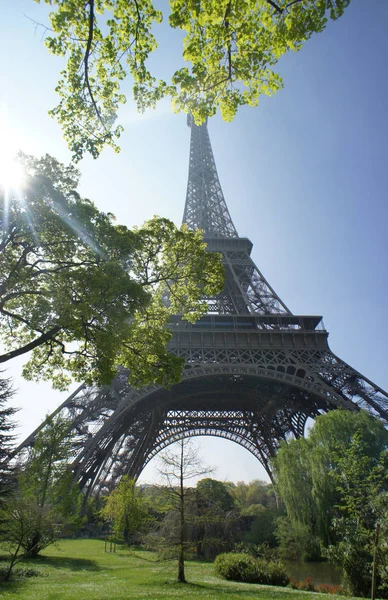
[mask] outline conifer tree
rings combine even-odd
[[[14,438],[13,431],[15,424],[13,420],[13,416],[18,410],[8,405],[9,400],[13,397],[14,393],[9,379],[2,377],[3,374],[0,371],[0,508],[2,507],[13,490],[14,476],[14,470],[9,461],[12,451]]]

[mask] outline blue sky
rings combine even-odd
[[[323,314],[332,351],[380,386],[388,389],[387,356],[388,321],[387,312],[388,272],[387,268],[388,178],[387,155],[388,123],[388,82],[386,77],[388,57],[388,2],[384,0],[353,0],[342,18],[329,24],[325,31],[311,39],[300,52],[283,58],[278,68],[284,79],[284,89],[271,99],[263,99],[258,108],[243,108],[232,123],[224,123],[218,116],[210,119],[209,130],[222,187],[238,233],[253,240],[253,260],[294,314]],[[142,117],[136,114],[130,101],[121,112],[125,128],[119,156],[107,150],[97,162],[87,158],[79,164],[82,174],[81,191],[102,209],[114,212],[120,222],[133,226],[158,213],[180,223],[183,212],[188,172],[189,132],[183,115],[173,115],[167,102]],[[0,28],[0,110],[7,119],[7,131],[0,132],[2,151],[14,152],[17,148],[38,155],[48,152],[65,162],[70,159],[58,125],[46,114],[57,102],[54,90],[61,61],[47,53],[41,33],[25,15],[45,23],[47,10],[31,0],[17,0],[3,4]],[[9,369],[19,390],[15,403],[23,407],[19,414],[22,435],[26,435],[64,398],[44,384],[24,384],[18,374],[19,364]],[[204,444],[203,452],[218,468],[216,477],[247,480],[264,476],[256,461],[248,452],[220,439]],[[156,69],[164,73],[180,65],[179,38],[162,28],[160,53],[153,60]]]

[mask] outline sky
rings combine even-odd
[[[285,87],[275,97],[263,99],[257,108],[242,107],[232,123],[225,123],[218,115],[208,125],[220,181],[233,220],[240,236],[250,238],[254,245],[252,256],[258,267],[293,313],[323,315],[332,351],[382,388],[388,389],[388,329],[387,306],[388,280],[387,192],[388,88],[387,70],[388,56],[388,0],[352,0],[343,17],[307,42],[300,52],[290,54],[278,63]],[[130,101],[122,110],[120,121],[125,127],[119,156],[107,149],[97,161],[86,157],[81,163],[81,193],[95,202],[100,210],[113,212],[127,226],[137,225],[156,214],[181,223],[187,184],[190,133],[183,114],[173,115],[168,102],[163,100],[158,109],[139,116]],[[47,24],[47,8],[30,0],[1,1],[0,39],[0,156],[20,150],[39,156],[48,152],[65,163],[71,160],[59,127],[46,113],[58,103],[54,90],[62,61],[48,54],[44,44],[44,30],[29,19]],[[25,437],[68,396],[52,390],[47,384],[25,383],[20,376],[21,361],[14,360],[7,370],[17,390],[14,403],[22,408],[18,414],[20,440]],[[265,478],[265,472],[251,454],[229,441],[204,437],[200,443],[205,462],[216,467],[215,478],[235,481]],[[180,38],[164,27],[157,34],[161,45],[151,63],[157,71],[168,74],[180,66]],[[154,478],[152,461],[141,477],[145,480]],[[130,96],[130,81],[124,91]]]

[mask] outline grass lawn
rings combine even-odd
[[[186,576],[189,582],[185,585],[176,583],[176,562],[157,562],[152,554],[147,552],[132,552],[123,546],[118,546],[115,554],[104,553],[104,542],[99,540],[62,540],[57,545],[47,548],[39,559],[24,562],[30,566],[34,566],[43,573],[44,577],[34,577],[15,582],[0,583],[0,599],[37,600],[159,600],[167,599],[200,600],[259,600],[336,599],[340,597],[275,587],[227,582],[214,576],[213,564],[193,561],[187,563]]]

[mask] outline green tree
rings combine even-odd
[[[233,497],[229,490],[229,485],[217,480],[210,478],[204,478],[197,482],[196,488],[198,503],[205,507],[210,507],[212,506],[219,510],[227,512],[233,510],[235,505]]]
[[[37,435],[26,462],[20,470],[16,498],[17,513],[16,536],[20,535],[17,531],[22,525],[23,533],[23,541],[21,545],[29,556],[35,556],[43,549],[57,539],[65,529],[77,528],[81,523],[80,510],[82,499],[80,490],[74,483],[73,474],[69,467],[69,461],[72,455],[72,440],[69,434],[69,423],[65,420],[58,417],[54,419],[48,418],[44,429]]]
[[[241,531],[240,527],[239,512],[235,507],[235,503],[230,491],[230,485],[226,483],[210,478],[205,478],[198,482],[195,489],[196,509],[196,516],[194,522],[193,540],[196,546],[196,554],[204,556],[207,559],[214,559],[217,554],[227,551],[232,549],[234,544],[240,537]]]
[[[170,504],[167,491],[162,485],[156,485],[146,484],[142,486],[142,492],[145,497],[151,513],[158,517],[160,520],[170,508]]]
[[[388,502],[388,448],[378,456],[371,455],[370,448],[359,430],[354,435],[349,446],[346,450],[338,446],[336,453],[336,468],[331,472],[340,500],[336,506],[336,516],[331,524],[336,538],[336,544],[328,547],[326,554],[329,559],[340,565],[343,570],[347,586],[353,595],[362,596],[369,596],[372,584],[372,569],[375,535],[377,523],[382,525],[381,537],[383,541],[377,552],[377,594],[379,598],[388,598],[388,549],[384,541],[388,532],[387,522]]]
[[[7,551],[10,551],[10,563],[7,570],[3,574],[3,580],[9,579],[20,549],[17,544],[10,543],[10,538],[8,534],[10,519],[8,513],[8,509],[13,499],[16,485],[16,479],[15,470],[10,460],[12,456],[13,446],[13,430],[15,426],[12,418],[17,410],[8,405],[9,400],[13,397],[14,393],[9,379],[4,378],[0,371],[0,546]]]
[[[274,528],[273,533],[277,543],[279,556],[283,559],[288,560],[294,560],[299,562],[304,561],[317,561],[322,559],[321,551],[321,547],[319,539],[312,530],[310,525],[299,521],[291,520],[288,516],[283,514],[274,519]]]
[[[13,397],[14,393],[9,380],[2,377],[0,371],[0,510],[13,490],[15,483],[14,469],[10,462],[13,448],[13,430],[15,425],[12,419],[13,415],[17,412],[17,409],[13,408],[8,405],[9,400]]]
[[[70,424],[58,418],[55,420],[49,419],[44,430],[37,435],[27,461],[23,465],[19,465],[18,485],[0,508],[1,532],[1,547],[10,555],[10,562],[4,578],[8,580],[16,564],[25,557],[35,557],[46,547],[54,542],[67,530],[67,534],[82,523],[80,515],[81,494],[78,488],[74,486],[72,472],[67,468],[72,449],[72,444],[68,434]]]
[[[388,446],[388,433],[381,422],[362,411],[352,412],[338,410],[318,417],[307,438],[302,438],[282,444],[277,456],[273,463],[278,491],[285,505],[293,532],[288,532],[287,536],[309,540],[308,547],[317,551],[320,543],[326,546],[336,542],[336,534],[332,527],[333,520],[337,515],[337,507],[340,497],[333,473],[338,469],[338,446],[346,453],[350,447],[355,435],[361,436],[365,455],[368,460],[378,460],[381,454]]]
[[[7,502],[1,510],[0,514],[3,524],[0,546],[10,557],[10,562],[4,578],[8,580],[15,565],[26,557],[36,557],[41,550],[58,540],[61,534],[61,525],[58,521],[58,516],[51,506],[40,507],[32,498],[18,493]]]
[[[264,548],[275,548],[278,544],[276,534],[278,519],[284,515],[285,511],[284,506],[277,507],[275,506],[263,507],[259,510],[260,505],[252,505],[252,510],[247,512],[246,516],[251,516],[253,519],[248,530],[244,536],[244,540],[249,543],[258,545]],[[252,512],[254,508],[256,512]]]
[[[274,463],[278,492],[286,507],[287,516],[281,516],[276,522],[276,536],[278,541],[281,558],[299,560],[315,560],[320,557],[320,545],[317,533],[317,521],[320,516],[324,519],[327,530],[329,521],[326,514],[319,515],[316,500],[322,504],[321,499],[315,493],[311,466],[310,443],[306,438],[301,438],[281,447]],[[327,503],[327,511],[330,511],[330,499]],[[331,498],[334,492],[330,481]]]
[[[242,482],[238,482],[230,488],[230,492],[243,516],[252,516],[261,512],[264,508],[276,506],[276,500],[274,492],[273,485],[259,480],[254,480],[248,483]]]
[[[86,151],[97,157],[105,144],[118,150],[116,142],[124,128],[115,123],[119,106],[127,100],[119,87],[128,74],[133,78],[133,94],[139,110],[154,106],[162,96],[172,96],[174,110],[191,112],[198,123],[220,109],[224,119],[231,120],[240,105],[256,106],[261,95],[271,95],[282,87],[282,78],[273,70],[280,57],[290,50],[298,51],[313,34],[323,30],[329,17],[337,20],[351,0],[205,0],[201,1],[170,0],[169,26],[184,32],[183,59],[187,64],[173,73],[170,81],[159,80],[148,70],[147,59],[158,46],[154,34],[163,17],[162,11],[156,9],[151,0],[43,0],[54,9],[50,16],[52,34],[45,39],[50,53],[67,58],[67,63],[56,89],[61,98],[60,104],[51,111],[62,126],[67,141],[75,159],[80,159]]]
[[[149,520],[149,514],[146,502],[139,488],[137,488],[135,480],[127,476],[123,476],[118,485],[110,494],[107,498],[102,513],[104,518],[112,523],[114,535],[122,536],[127,544],[133,544],[137,534],[144,530],[145,526]]]
[[[267,549],[277,546],[277,540],[275,536],[276,524],[276,520],[279,516],[284,514],[284,506],[278,506],[278,502],[275,494],[273,485],[264,481],[258,480],[254,480],[248,483],[242,482],[238,482],[230,487],[230,491],[240,512],[244,526],[245,531],[243,536],[244,544],[248,542],[248,548],[255,552],[267,552]]]
[[[70,381],[69,375],[79,382],[109,384],[121,364],[129,369],[131,382],[136,386],[153,382],[164,385],[179,382],[184,360],[167,352],[166,345],[172,334],[167,325],[171,314],[181,314],[183,318],[194,321],[208,309],[203,297],[222,289],[223,271],[219,255],[207,252],[200,231],[190,231],[184,226],[178,228],[170,221],[156,217],[140,228],[132,231],[122,225],[115,225],[113,215],[101,213],[90,200],[82,199],[76,190],[79,174],[72,166],[65,167],[49,156],[39,159],[22,155],[21,160],[27,173],[26,182],[22,193],[9,197],[0,190],[0,250],[2,257],[0,265],[0,338],[7,350],[0,357],[1,363],[32,351],[23,373],[26,379],[49,379],[56,388],[64,389]]]

